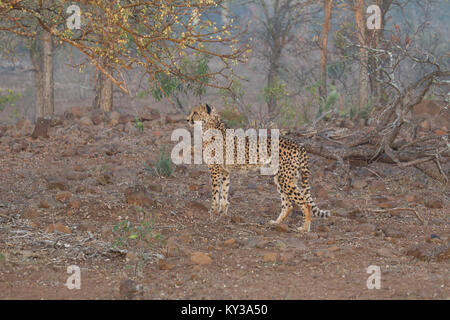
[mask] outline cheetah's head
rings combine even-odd
[[[217,114],[214,108],[211,107],[207,104],[202,104],[192,108],[192,109],[189,115],[186,119],[190,126],[194,126],[194,121],[198,121],[202,122],[203,125],[211,123],[215,123],[217,120]]]

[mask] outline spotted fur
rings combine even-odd
[[[279,143],[279,163],[278,172],[274,175],[274,180],[281,198],[281,212],[276,220],[271,220],[269,224],[281,224],[289,215],[293,209],[293,203],[302,208],[304,215],[304,222],[302,227],[298,228],[299,231],[310,232],[311,216],[330,217],[330,212],[326,210],[320,210],[314,202],[311,196],[309,182],[310,174],[308,156],[304,147],[296,142],[280,136]],[[258,157],[257,164],[249,164],[249,143],[246,138],[245,149],[245,164],[214,164],[209,165],[212,187],[212,211],[221,214],[226,214],[229,206],[228,197],[230,172],[234,170],[253,170],[261,168]],[[206,104],[203,104],[193,108],[187,120],[190,125],[194,125],[194,121],[201,121],[204,132],[210,129],[217,129],[221,131],[223,135],[223,150],[226,151],[226,126],[221,120],[215,109]],[[267,139],[267,152],[269,156],[271,150],[270,139]],[[236,163],[239,154],[235,143],[234,155]],[[210,141],[203,141],[203,151],[209,143],[214,143],[214,140]],[[296,185],[300,176],[300,188]],[[257,144],[257,154],[259,157],[259,144]]]

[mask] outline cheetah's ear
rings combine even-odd
[[[205,104],[206,108],[208,114],[211,114],[212,109],[211,108],[208,104]]]

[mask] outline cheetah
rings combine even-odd
[[[276,225],[282,223],[289,215],[293,210],[293,203],[302,208],[304,215],[304,221],[302,226],[296,229],[301,232],[309,232],[311,225],[311,216],[329,217],[331,213],[327,210],[320,210],[314,202],[311,196],[309,182],[309,178],[310,174],[308,156],[304,147],[297,142],[284,137],[279,137],[279,155],[278,170],[274,176],[274,181],[281,198],[281,212],[276,220],[269,221],[269,224]],[[212,200],[211,213],[222,214],[226,215],[229,207],[228,196],[230,177],[230,172],[235,170],[244,171],[257,169],[261,167],[260,163],[249,162],[249,139],[245,139],[245,162],[242,164],[230,164],[223,162],[223,164],[208,164],[211,176],[212,190]],[[186,120],[192,126],[199,121],[202,125],[202,134],[211,129],[219,130],[225,138],[227,127],[215,109],[206,104],[202,104],[193,108]],[[214,140],[203,141],[202,149],[207,148],[209,143],[213,143]],[[271,147],[271,139],[267,139],[268,154],[270,154]],[[239,155],[235,144],[234,154],[235,158]],[[301,172],[300,188],[296,185]],[[225,140],[223,143],[223,150],[227,149]],[[259,143],[257,147],[259,150]]]

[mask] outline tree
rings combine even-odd
[[[296,38],[295,29],[304,18],[305,11],[306,7],[312,3],[311,1],[285,0],[277,0],[272,2],[268,2],[264,0],[258,0],[257,3],[262,10],[261,27],[262,31],[257,34],[262,43],[260,54],[267,66],[266,87],[265,91],[269,93],[266,97],[269,118],[273,120],[278,114],[277,95],[276,88],[279,87],[279,78],[281,67],[281,61],[283,52],[290,43]]]
[[[82,8],[82,28],[79,33],[61,27],[68,17],[61,2],[59,7],[53,9],[54,14],[50,16],[42,13],[42,8],[47,8],[49,1],[40,1],[41,7],[35,5],[33,1],[0,1],[0,18],[5,18],[9,23],[9,28],[3,30],[19,33],[30,36],[35,36],[25,21],[33,19],[58,42],[68,44],[78,49],[86,56],[87,60],[84,64],[91,63],[106,77],[100,82],[105,83],[110,81],[126,93],[131,94],[123,72],[136,67],[144,71],[154,84],[161,87],[157,74],[162,73],[175,77],[184,82],[195,82],[218,88],[229,88],[234,77],[233,67],[235,63],[246,61],[249,48],[246,44],[239,44],[239,36],[246,30],[237,25],[234,17],[230,14],[229,23],[220,27],[203,16],[223,8],[221,0],[191,0],[170,2],[129,0],[114,0],[72,1]],[[215,68],[202,75],[193,75],[182,68],[183,59],[188,56],[194,57],[207,54],[213,60]],[[112,90],[109,84],[103,86],[106,95]],[[14,19],[18,15],[21,19]]]
[[[365,0],[354,0],[353,7],[356,25],[356,32],[359,45],[360,70],[359,73],[359,107],[366,107],[368,103],[369,77],[368,79],[368,53],[366,47],[366,25],[364,17],[365,7]]]
[[[324,19],[321,38],[321,44],[320,73],[321,84],[320,89],[320,94],[323,99],[327,99],[327,52],[328,36],[330,27],[331,13],[333,2],[333,0],[324,0],[323,6],[324,10]]]
[[[38,19],[29,14],[24,10],[14,10],[15,5],[21,5],[26,6],[27,10],[32,10],[36,13],[36,17],[44,18],[53,23],[57,21],[58,11],[62,9],[60,1],[34,1],[17,0],[13,1],[0,1],[0,32],[6,33],[10,33],[23,38],[29,43],[29,47],[30,57],[34,68],[36,112],[36,118],[52,116],[54,112],[54,93],[53,70],[53,58],[54,46],[51,33],[42,28]]]

